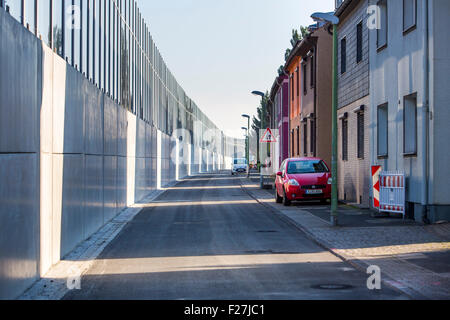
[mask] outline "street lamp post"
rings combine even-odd
[[[338,43],[337,25],[339,24],[339,18],[332,13],[314,13],[311,18],[319,22],[324,22],[332,24],[333,28],[333,60],[332,77],[333,81],[332,88],[332,164],[332,183],[331,206],[331,213],[330,218],[332,226],[337,226],[338,222],[338,184],[337,152],[338,154],[337,145],[337,105],[338,101],[337,88],[338,84],[337,67]]]
[[[264,102],[265,95],[263,92],[259,91],[253,91],[252,94],[256,96],[260,96],[262,100],[262,106],[261,122],[260,129],[264,129],[265,125],[266,109],[265,100]],[[264,179],[262,174],[262,170],[260,168],[260,188],[263,189],[264,185]],[[258,146],[260,143],[260,141],[258,141]],[[258,159],[260,157],[259,153],[258,155]],[[258,149],[261,150],[261,148]]]
[[[249,179],[250,175],[250,164],[249,166],[250,158],[250,140],[249,136],[250,132],[250,116],[245,114],[242,115],[243,118],[247,118],[248,122],[248,127],[246,128],[243,127],[242,129],[246,129],[247,131],[247,146],[246,150],[247,164],[247,176]]]

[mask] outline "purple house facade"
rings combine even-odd
[[[271,127],[274,129],[278,129],[279,134],[278,143],[278,166],[286,159],[289,158],[289,79],[287,75],[281,75],[275,79],[275,80],[270,93],[270,107],[269,107],[271,119]]]

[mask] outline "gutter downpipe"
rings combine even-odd
[[[429,155],[429,91],[430,87],[429,84],[430,78],[429,71],[430,73],[429,60],[430,56],[429,51],[429,19],[428,15],[429,9],[429,4],[428,0],[422,0],[424,11],[423,17],[424,33],[424,47],[423,64],[424,72],[423,81],[424,91],[422,105],[422,128],[421,143],[423,147],[422,154],[422,177],[424,177],[422,185],[422,222],[429,224],[430,222],[428,217],[429,207]]]
[[[290,108],[290,99],[289,94],[290,90],[289,79],[289,75],[286,71],[284,67],[283,69],[283,73],[286,77],[287,75],[288,83],[288,99],[287,97],[288,104],[287,109],[288,127],[288,139],[287,137],[288,145],[287,149],[288,159],[290,155],[291,139],[291,127]],[[283,162],[285,160],[284,158]],[[283,98],[284,100],[284,95]],[[283,105],[283,100],[282,103]]]

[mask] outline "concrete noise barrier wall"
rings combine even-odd
[[[221,169],[218,160],[222,157],[189,141],[184,141],[166,134],[124,109],[68,64],[4,11],[0,10],[0,289],[0,299],[9,299],[17,297],[80,243],[89,237],[127,207],[140,201],[150,193],[188,175]]]

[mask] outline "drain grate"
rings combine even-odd
[[[278,231],[272,230],[259,230],[261,231],[257,231],[257,233],[278,233]]]
[[[350,285],[340,284],[322,284],[318,285],[314,285],[310,287],[314,289],[327,290],[346,290],[351,289],[354,287]]]

